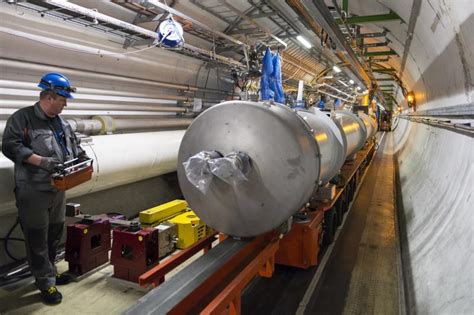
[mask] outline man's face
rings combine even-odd
[[[49,115],[54,116],[59,115],[62,111],[65,106],[67,106],[67,100],[65,97],[58,95],[54,95],[56,96],[50,96],[48,97],[49,109]]]

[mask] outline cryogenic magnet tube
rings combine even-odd
[[[218,231],[232,236],[249,237],[262,234],[280,226],[306,203],[321,184],[327,183],[340,169],[349,153],[354,154],[362,147],[366,139],[366,130],[363,121],[352,113],[339,112],[339,125],[325,114],[317,110],[292,110],[280,104],[261,103],[240,101],[230,101],[213,106],[195,119],[184,135],[178,154],[178,178],[183,195],[197,215],[208,225]],[[220,157],[210,157],[207,152],[218,152]]]
[[[310,197],[317,187],[320,169],[319,148],[307,123],[293,111],[285,106],[241,101],[230,101],[213,106],[195,119],[186,132],[180,147],[178,158],[178,176],[181,189],[190,206],[205,223],[218,231],[234,236],[247,237],[262,234],[279,226],[308,201]],[[231,153],[243,152],[248,156],[250,167],[245,176],[247,180],[242,181],[237,185],[233,185],[214,175],[205,195],[188,180],[183,163],[202,151],[217,151],[224,157]]]

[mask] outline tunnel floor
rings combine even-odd
[[[401,303],[400,298],[399,256],[394,196],[394,166],[392,133],[387,133],[381,139],[379,148],[348,214],[331,253],[328,247],[329,258],[321,276],[316,278],[317,267],[304,270],[277,266],[275,276],[270,279],[258,278],[246,290],[242,299],[242,314],[398,314]],[[314,290],[308,288],[316,279],[317,283]]]

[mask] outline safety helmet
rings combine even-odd
[[[48,73],[43,76],[38,86],[39,87],[44,90],[52,90],[57,94],[62,96],[68,99],[72,99],[73,97],[71,93],[76,92],[76,88],[71,86],[68,78],[61,74],[57,73]]]

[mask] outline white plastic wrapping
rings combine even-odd
[[[183,163],[184,168],[187,179],[198,189],[205,195],[208,189],[213,177],[209,167],[208,162],[211,159],[219,156],[218,153],[209,151],[202,151],[190,157],[187,161]]]
[[[243,182],[248,180],[246,175],[250,169],[250,161],[247,155],[242,153],[238,153],[232,152],[221,158],[212,159],[207,162],[213,175],[217,176],[219,178],[229,184],[235,186]]]
[[[214,176],[231,185],[235,186],[247,180],[246,176],[250,170],[250,159],[246,154],[238,152],[232,152],[221,158],[217,152],[209,151],[201,151],[188,159],[187,161],[183,163],[187,179],[198,189],[204,194],[206,194],[212,181]]]

